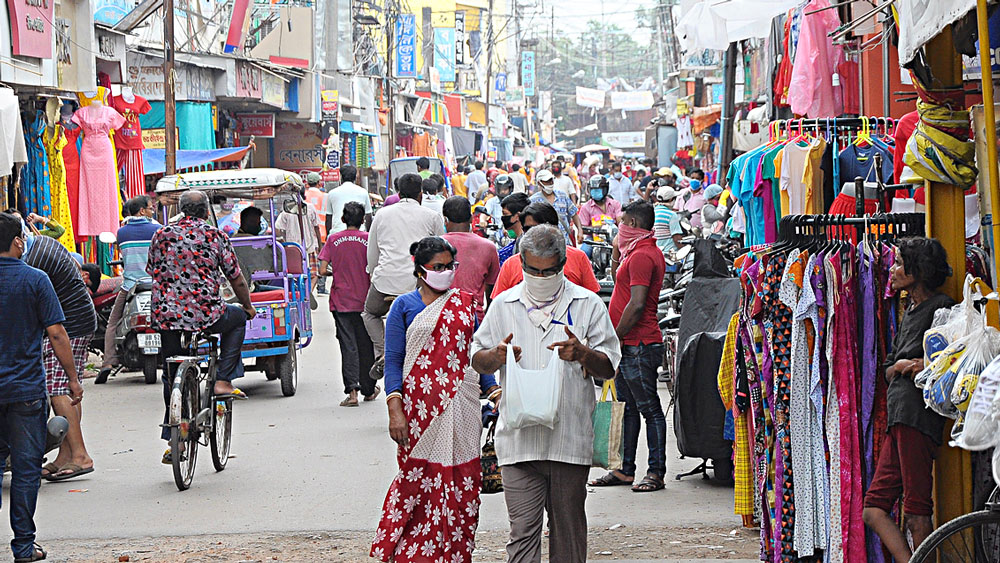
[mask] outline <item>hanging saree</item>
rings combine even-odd
[[[381,519],[369,555],[383,562],[423,562],[428,561],[471,562],[478,517],[482,470],[479,455],[481,425],[479,395],[479,375],[469,368],[471,343],[474,327],[473,300],[471,294],[451,290],[420,312],[407,329],[405,360],[403,366],[403,408],[408,424],[408,445],[398,447],[397,459],[399,471],[391,484],[384,503]]]
[[[48,127],[41,137],[48,159],[50,186],[50,195],[52,210],[51,217],[61,224],[65,229],[64,234],[59,238],[59,242],[70,252],[76,252],[76,248],[73,230],[73,219],[69,203],[63,155],[63,151],[67,144],[62,125],[57,123]]]
[[[28,156],[28,161],[23,170],[20,186],[25,198],[26,211],[45,217],[49,216],[51,212],[51,203],[49,195],[49,170],[45,147],[42,141],[42,136],[46,128],[43,110],[38,110],[33,121],[25,126],[24,131],[25,143]]]

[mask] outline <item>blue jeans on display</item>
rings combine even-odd
[[[247,314],[240,306],[228,304],[224,313],[218,320],[203,332],[221,335],[217,368],[217,381],[232,381],[244,376],[241,352],[246,330]],[[181,344],[182,331],[162,331],[161,338],[163,358],[186,353]],[[178,364],[168,364],[162,374],[164,406],[165,404],[164,424],[169,423],[169,407],[173,379]],[[170,429],[164,425],[161,429],[161,439],[170,440]]]
[[[640,414],[645,421],[647,443],[649,448],[648,465],[648,472],[663,477],[666,472],[666,420],[657,391],[657,367],[662,364],[664,349],[662,342],[635,346],[624,346],[618,374],[614,380],[619,400],[625,402],[624,425],[624,448],[622,473],[629,476],[634,476],[636,471],[636,452],[641,423]]]
[[[10,523],[14,536],[11,547],[15,559],[33,557],[36,527],[33,521],[41,477],[41,467],[46,443],[48,406],[45,398],[32,401],[0,404],[0,467],[9,455],[11,465],[10,498]]]

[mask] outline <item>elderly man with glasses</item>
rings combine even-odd
[[[478,373],[499,373],[504,388],[510,369],[539,370],[556,361],[563,386],[553,428],[539,425],[514,429],[505,424],[507,403],[500,401],[500,419],[496,433],[496,444],[511,528],[507,551],[510,563],[540,562],[543,514],[548,508],[549,522],[550,560],[564,562],[584,562],[587,555],[586,482],[592,460],[594,432],[591,418],[595,404],[594,381],[613,378],[621,356],[620,345],[606,307],[596,294],[568,281],[563,272],[567,257],[565,238],[557,227],[542,224],[533,227],[520,238],[519,249],[524,281],[499,295],[490,306],[473,340],[472,366]],[[508,365],[507,348],[511,346],[515,365]]]

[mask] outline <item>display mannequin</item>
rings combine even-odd
[[[95,236],[105,231],[117,232],[120,214],[117,174],[114,150],[110,135],[112,131],[121,128],[126,119],[112,108],[103,104],[104,95],[90,96],[85,92],[79,96],[82,104],[86,99],[89,103],[75,113],[72,120],[82,128],[84,136],[80,157],[79,200],[87,203],[80,206],[77,233],[83,236]]]
[[[125,117],[125,124],[116,131],[115,139],[116,159],[118,169],[124,173],[127,198],[131,198],[145,193],[144,170],[142,158],[142,151],[145,147],[142,139],[142,131],[139,116],[150,111],[151,107],[146,99],[135,94],[131,87],[123,86],[120,95],[111,97],[111,106]]]

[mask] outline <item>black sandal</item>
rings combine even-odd
[[[646,475],[642,480],[632,486],[632,492],[652,492],[662,490],[665,486],[663,478],[651,475]]]
[[[597,479],[588,482],[588,486],[600,487],[623,486],[632,485],[633,481],[626,481],[620,478],[612,472],[608,472],[607,474]]]
[[[28,557],[16,558],[14,560],[15,563],[29,563],[37,561],[45,560],[47,556],[46,552],[38,543],[33,543],[33,552],[32,556]]]

